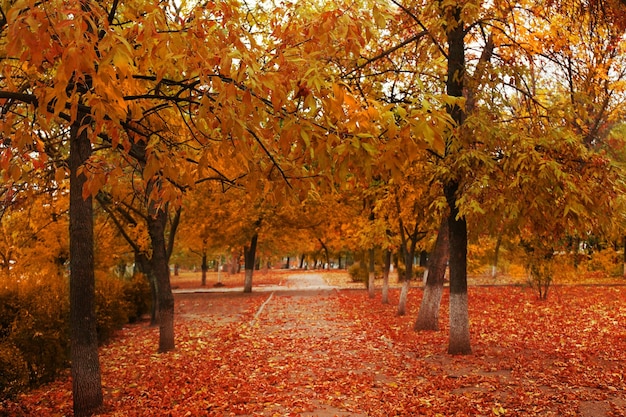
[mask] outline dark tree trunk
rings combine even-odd
[[[167,216],[165,211],[151,203],[151,209],[147,218],[148,230],[150,237],[153,251],[151,261],[154,274],[156,278],[158,294],[159,336],[159,352],[165,352],[174,350],[175,346],[174,333],[174,300],[170,283],[170,274],[166,247],[165,234],[165,228],[167,221]]]
[[[419,266],[422,267],[427,267],[428,256],[427,252],[422,250],[419,255]]]
[[[383,273],[382,296],[382,303],[387,304],[389,303],[389,295],[388,297],[389,289],[389,275],[391,266],[391,262],[392,254],[391,250],[387,249],[385,252],[384,264],[383,269]]]
[[[256,232],[252,238],[249,246],[244,247],[244,267],[245,271],[244,288],[244,293],[248,293],[252,292],[252,287],[253,273],[255,262],[256,250],[258,238],[258,234]]]
[[[96,327],[93,216],[92,196],[83,200],[83,189],[86,179],[84,175],[78,175],[79,168],[87,161],[91,154],[91,144],[86,131],[80,123],[75,123],[70,129],[70,153],[69,157],[70,179],[70,313],[71,359],[73,402],[74,415],[78,417],[91,415],[103,405],[103,399]]]
[[[467,280],[467,225],[464,217],[458,217],[458,210],[456,206],[456,194],[458,187],[457,182],[445,186],[445,193],[451,210],[448,218],[450,254],[450,327],[448,354],[471,354],[471,348],[469,324]]]
[[[285,269],[289,270],[287,269],[290,269],[290,257],[287,257],[285,268]]]
[[[467,227],[465,218],[459,216],[459,211],[457,205],[458,198],[457,194],[460,184],[458,179],[448,179],[444,186],[444,192],[449,209],[450,281],[450,328],[448,352],[452,354],[471,354],[471,345],[470,341],[467,284]],[[446,34],[448,46],[448,63],[446,87],[448,96],[459,98],[463,97],[465,73],[465,47],[464,40],[465,32],[464,23],[461,17],[462,8],[459,4],[455,3],[444,7],[442,13],[448,15],[453,22],[449,25]],[[463,127],[465,116],[463,108],[456,104],[452,104],[447,107],[448,112],[458,128],[457,135],[463,135]],[[447,142],[462,139],[452,135]],[[458,145],[447,143],[453,147]]]
[[[150,325],[154,326],[158,325],[158,287],[151,260],[148,257],[145,253],[136,251],[135,254],[135,263],[137,271],[145,275],[149,283],[151,292],[151,321]]]
[[[441,223],[434,249],[428,261],[428,273],[424,292],[417,319],[414,326],[414,330],[439,330],[439,315],[441,300],[443,292],[444,281],[449,255],[449,233],[448,220],[446,217]]]
[[[305,254],[302,254],[301,258],[300,259],[299,269],[303,269],[304,267],[305,258]]]
[[[201,286],[206,286],[207,274],[208,268],[207,257],[207,253],[203,251],[202,255],[201,274]]]
[[[412,236],[410,246],[407,240],[403,222],[400,218],[399,223],[401,234],[401,250],[405,265],[405,270],[404,279],[400,295],[400,298],[397,311],[397,315],[406,315],[406,307],[410,285],[410,282],[413,277],[413,266],[415,254],[415,250],[417,241],[417,222]]]
[[[321,245],[324,252],[324,256],[326,265],[325,264],[323,269],[327,268],[326,267],[326,266],[330,266],[330,257],[328,248],[324,242],[322,240],[318,238],[318,240]]]
[[[368,290],[369,298],[375,298],[375,249],[371,248],[369,251],[369,257],[368,280]]]

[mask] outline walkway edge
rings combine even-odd
[[[272,292],[265,302],[260,306],[252,320],[250,322],[250,327],[252,327],[255,323],[257,319],[262,312],[265,307],[269,302],[272,298],[274,294],[274,292]]]

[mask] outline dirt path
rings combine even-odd
[[[264,409],[261,415],[290,415],[294,413],[306,417],[325,417],[340,416],[367,417],[367,413],[359,407],[359,397],[378,382],[389,379],[382,376],[378,377],[375,363],[363,357],[364,346],[359,344],[360,334],[356,333],[352,325],[340,316],[341,309],[337,302],[338,293],[333,287],[326,284],[321,275],[301,274],[290,276],[284,285],[290,290],[273,292],[256,314],[252,331],[256,344],[257,352],[264,352],[268,356],[258,359],[264,374],[270,371],[269,379],[277,381],[279,390],[273,405]],[[362,375],[363,386],[354,385],[355,372]],[[382,344],[375,349],[382,349],[386,346]]]

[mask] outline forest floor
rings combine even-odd
[[[454,357],[446,353],[448,331],[447,292],[442,302],[441,331],[417,333],[412,330],[422,293],[421,288],[411,288],[406,316],[395,315],[399,293],[396,283],[390,293],[390,304],[382,304],[379,293],[371,300],[366,291],[343,288],[338,272],[329,273],[293,271],[286,273],[271,272],[255,275],[255,287],[251,295],[238,291],[241,278],[220,277],[223,285],[237,291],[208,293],[197,285],[185,285],[185,277],[173,278],[176,295],[176,351],[157,355],[158,330],[143,323],[126,326],[100,353],[106,407],[102,416],[301,416],[305,417],[424,416],[626,416],[626,287],[617,285],[555,286],[547,301],[540,301],[529,287],[520,286],[471,286],[469,292],[473,354]],[[15,402],[0,404],[0,415],[21,416],[71,416],[71,382],[67,374],[54,383],[20,396]]]

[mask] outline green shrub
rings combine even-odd
[[[0,341],[0,401],[11,398],[26,389],[29,379],[29,374],[26,362],[23,358],[20,350],[11,343],[7,341]]]

